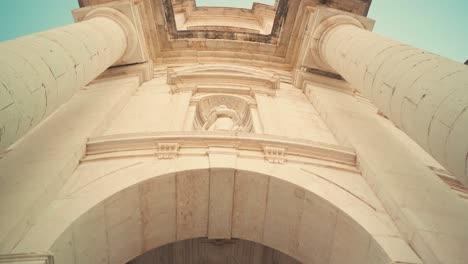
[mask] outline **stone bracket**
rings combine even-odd
[[[128,47],[126,54],[112,66],[117,66],[148,62],[149,57],[146,45],[139,11],[136,3],[132,1],[117,1],[104,4],[90,6],[73,10],[72,12],[75,22],[80,22],[86,20],[87,16],[99,8],[111,8],[117,10],[129,19],[135,30],[129,37],[131,38],[130,42],[132,47]]]
[[[156,157],[157,155],[158,159],[171,159],[176,158],[179,152],[179,147],[181,146],[177,143],[158,143],[157,146]]]
[[[266,160],[271,163],[276,164],[283,164],[286,160],[285,155],[286,153],[286,149],[281,147],[267,146],[263,146],[265,160]]]

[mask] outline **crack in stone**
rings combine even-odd
[[[36,76],[40,77],[40,75],[36,68],[28,59],[29,58],[24,57],[22,53],[20,52],[15,51],[17,50],[6,48],[18,57],[22,59],[25,64],[29,64],[30,68],[35,72]],[[27,86],[30,93],[31,94],[35,92],[40,89],[40,87],[30,91],[29,86]],[[19,76],[19,72],[17,77],[21,77],[21,78],[25,77],[30,78],[29,76]],[[16,71],[13,69],[15,72],[16,74]]]
[[[384,61],[381,62],[376,71],[374,74],[374,77],[372,81],[371,88],[370,86],[372,92],[375,82],[375,80],[381,69],[382,69],[383,65],[385,65],[385,61],[388,57],[395,56],[393,55],[395,54],[391,53],[382,59],[384,59]],[[374,56],[375,60],[377,60],[377,57],[382,54],[389,50],[390,50],[396,47],[404,46],[406,45],[399,44],[397,45],[388,47],[384,49]],[[371,91],[371,95],[372,97],[372,93]]]
[[[440,80],[441,81],[460,72],[462,72],[467,69],[461,69],[456,71],[455,71],[448,74],[442,77]]]
[[[10,96],[11,102],[12,103],[10,103],[1,109],[0,110],[1,111],[9,107],[15,103],[15,100],[12,98],[14,98],[12,93],[3,82],[0,82],[0,83],[4,88]]]
[[[5,133],[6,129],[4,124],[0,129],[0,143],[2,141],[2,137]]]
[[[44,91],[45,103],[44,107],[44,111],[42,115],[41,119],[42,121],[45,117],[47,112],[48,104],[48,95],[47,90],[44,84],[43,85]]]
[[[439,68],[439,65],[435,65],[433,68],[427,69],[428,70],[422,72],[420,76],[418,76],[408,88],[408,90],[412,90],[411,89],[424,75],[433,70]],[[430,60],[428,61],[434,60],[437,58],[433,58]],[[425,89],[426,91],[428,90],[426,89]],[[393,97],[393,94],[392,95]],[[419,105],[419,102],[418,103]]]
[[[444,123],[439,119],[435,116],[436,111],[432,117],[432,118],[429,124],[427,135],[427,144],[429,151],[430,154],[434,153],[430,143],[430,135],[432,128],[432,124],[433,124],[435,120],[439,121],[440,123],[449,129],[449,132],[447,136],[445,137],[443,147],[444,145],[444,160],[442,165],[446,165],[446,156],[447,152],[446,149],[450,132],[450,126],[449,126]]]
[[[458,122],[457,122],[461,117],[468,109],[468,106],[464,108],[455,119],[452,125],[447,127],[449,127],[449,132],[446,139],[445,145],[445,151],[447,154],[448,144],[448,140],[453,131],[454,128]],[[467,175],[468,171],[467,172],[468,168],[467,166],[468,164],[468,152],[467,152],[465,160],[465,174],[463,175]],[[443,123],[442,120],[441,123]]]
[[[52,76],[53,78],[54,76],[55,81],[57,79],[54,74],[51,68],[41,56],[40,58],[48,68]]]
[[[8,88],[3,82],[0,82],[5,89],[13,100],[14,96],[11,90],[9,89]]]
[[[94,58],[98,56],[98,53],[94,53],[96,54],[92,54],[89,58],[90,60],[94,60]]]
[[[13,102],[12,102],[0,109],[0,111],[2,111],[6,109],[15,104],[14,100]]]
[[[409,55],[406,57],[400,60],[396,66],[395,64],[394,71],[391,71],[391,73],[394,73],[395,71],[400,69],[401,68],[397,66],[400,65],[407,60],[415,56],[417,56],[423,54],[423,52],[419,52],[417,53],[416,53]],[[399,75],[399,79],[395,82],[395,87],[394,85],[395,91],[398,86],[398,85],[403,78],[406,77],[406,76],[410,69],[414,67],[416,65],[413,65],[406,71],[402,74]],[[427,61],[426,59],[425,61]]]
[[[402,101],[400,105],[400,118],[402,130],[406,132],[409,135],[407,127],[405,127],[405,122],[403,122],[404,118],[403,120],[404,115],[403,110],[404,103],[407,102],[411,104],[417,108],[417,104],[409,98],[405,96]]]
[[[16,128],[15,135],[18,135],[20,123],[21,123],[21,117],[19,118],[17,118],[17,124]]]
[[[465,168],[464,175],[468,175],[468,150],[465,156]]]
[[[29,128],[33,127],[34,117],[29,117],[30,121],[28,129],[31,129]]]
[[[63,30],[61,31],[69,35],[73,38],[79,39],[79,41],[85,49],[86,50],[88,51],[88,54],[92,54],[91,50],[90,50],[86,44],[86,41],[83,41],[78,35],[78,37],[74,34],[73,33],[66,30]]]

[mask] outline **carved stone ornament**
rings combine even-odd
[[[158,142],[156,156],[157,154],[158,159],[172,159],[176,157],[177,157],[179,149],[179,144],[177,143],[159,143]]]
[[[282,164],[286,161],[285,154],[286,151],[285,148],[269,146],[265,146],[263,147],[265,158],[265,159],[271,163],[278,164]]]
[[[211,109],[208,119],[203,126],[203,130],[214,131],[235,131],[239,130],[239,126],[240,118],[236,111],[233,110],[224,105],[219,105],[221,106],[216,106]]]
[[[197,108],[193,126],[195,130],[214,131],[233,131],[252,132],[253,128],[251,113],[249,104],[247,100],[240,96],[223,95],[216,94],[204,96],[197,103]]]

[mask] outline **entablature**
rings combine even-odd
[[[155,156],[159,157],[167,151],[168,147],[160,146],[170,146],[170,157],[187,156],[206,156],[211,148],[222,148],[236,150],[242,158],[263,159],[270,162],[280,164],[287,162],[309,164],[340,169],[343,170],[357,172],[356,163],[356,155],[352,149],[340,146],[299,139],[292,139],[287,137],[238,132],[200,131],[186,131],[184,132],[168,132],[138,133],[104,136],[89,138],[82,162],[122,158]]]
[[[185,67],[172,69],[168,69],[167,82],[171,87],[172,92],[192,91],[194,93],[223,93],[244,94],[265,93],[271,95],[275,95],[275,90],[279,89],[280,83],[280,79],[277,74],[251,67],[244,67],[226,64],[210,64],[208,65],[192,65]]]
[[[295,67],[300,51],[300,45],[305,35],[309,15],[307,10],[321,6],[326,6],[366,17],[370,4],[370,0],[358,0],[354,1],[340,0],[326,1],[320,0],[279,0],[275,6],[271,7],[261,4],[254,4],[252,9],[197,7],[194,0],[181,1],[161,0],[127,0],[134,4],[139,11],[146,41],[151,58],[156,64],[189,63],[233,63],[290,70]],[[240,23],[217,24],[216,13],[221,10],[230,17],[235,17],[239,21],[250,21],[253,26]],[[112,0],[79,0],[81,7],[108,3]]]

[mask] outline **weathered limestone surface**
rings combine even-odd
[[[106,130],[105,135],[129,133],[165,131],[192,131],[196,106],[191,102],[195,96],[191,92],[185,91],[173,93],[167,82],[167,70],[161,70],[154,79],[143,84],[125,107],[123,111],[119,113]],[[278,90],[272,90],[272,96],[265,93],[256,93],[251,99],[254,105],[252,117],[256,132],[265,134],[312,140],[325,143],[336,144],[337,142],[334,136],[322,120],[317,112],[302,92],[290,84],[286,83],[281,83]],[[241,89],[237,92],[229,89],[222,89],[224,85],[218,84],[220,79],[213,74],[212,87],[217,88],[211,92],[217,94],[224,92],[226,97],[230,95],[245,96],[245,90]],[[226,70],[222,66],[218,66],[220,74],[225,74]],[[271,111],[271,109],[282,109],[279,111]],[[237,79],[233,79],[231,83],[236,83]],[[210,90],[201,90],[200,93]],[[216,68],[216,64],[211,66]]]
[[[84,152],[86,142],[88,137],[102,133],[108,121],[113,119],[115,114],[125,105],[126,101],[138,86],[139,82],[137,77],[132,77],[103,82],[95,83],[78,92],[73,98],[28,135],[24,139],[20,144],[0,159],[0,200],[3,201],[0,210],[0,253],[8,252],[14,249],[18,242],[22,239],[36,217],[50,202],[54,198],[76,168]]]
[[[94,79],[122,56],[127,48],[127,38],[126,33],[122,27],[116,20],[106,17],[95,17],[86,21],[56,29],[0,43],[0,106],[0,153],[38,124],[64,103],[68,101],[76,91]]]
[[[116,263],[124,263],[149,250],[178,240],[209,236],[209,232],[232,222],[232,237],[251,240],[279,250],[304,263],[383,263],[422,263],[402,238],[380,203],[360,175],[355,172],[337,171],[333,169],[302,164],[274,165],[262,160],[238,157],[236,162],[221,168],[219,163],[212,168],[208,157],[193,154],[171,160],[161,160],[153,157],[124,159],[114,159],[83,163],[48,208],[43,211],[13,252],[21,252],[33,250],[49,250],[53,252],[57,263],[105,263],[108,259]],[[233,175],[233,198],[217,204],[209,201],[220,193],[211,187],[211,183],[221,175]],[[209,209],[218,213],[216,217],[210,216]],[[227,211],[222,208],[231,206],[232,210]],[[91,250],[90,245],[99,246]]]
[[[307,51],[299,49],[309,43],[319,0],[288,1],[279,12],[285,15],[280,34],[273,36],[259,35],[247,41],[238,36],[250,36],[252,30],[267,34],[275,19],[267,14],[249,13],[248,17],[238,10],[227,10],[224,16],[237,12],[229,21],[234,23],[241,16],[246,18],[235,27],[216,17],[207,22],[204,16],[214,10],[202,10],[190,18],[187,4],[193,0],[163,1],[174,4],[176,17],[167,19],[161,0],[130,0],[77,10],[74,17],[79,21],[95,10],[117,5],[136,30],[129,39],[127,28],[106,17],[95,17],[73,25],[0,44],[0,110],[0,121],[7,120],[5,128],[0,127],[0,136],[10,144],[42,120],[40,124],[0,159],[0,260],[39,262],[51,261],[50,255],[29,258],[27,252],[52,253],[56,264],[125,263],[153,249],[182,240],[202,237],[229,241],[238,238],[273,248],[303,263],[345,264],[423,264],[464,264],[468,262],[468,205],[425,165],[437,166],[437,162],[421,160],[413,146],[400,138],[401,132],[376,112],[376,108],[351,91],[353,86],[377,105],[382,115],[387,116],[453,171],[461,170],[460,152],[466,149],[462,118],[466,118],[466,67],[402,44],[379,37],[356,26],[327,24],[330,28],[318,39],[320,55],[327,71],[333,69],[349,81],[349,85],[328,72],[292,80],[291,69]],[[364,14],[370,1],[340,1],[322,1],[327,6]],[[176,251],[177,261],[196,261],[189,254],[198,254],[179,241]],[[201,30],[201,34],[169,35],[171,23],[186,24],[187,29]],[[238,35],[213,35],[213,27],[245,31]],[[84,89],[80,89],[108,67],[135,62],[129,67],[113,67]],[[145,45],[149,46],[155,65],[147,61]],[[81,3],[103,4],[109,0],[89,0]],[[126,61],[128,50],[133,50],[136,56]],[[266,21],[254,21],[254,17],[267,17]],[[302,85],[317,80],[317,85]],[[304,76],[311,69],[302,69]]]
[[[342,24],[333,24],[337,21],[326,21],[322,23],[330,23],[329,28],[320,36],[318,49],[322,60],[344,77],[356,89],[375,104],[382,113],[427,151],[462,182],[468,185],[468,110],[468,66],[450,60],[428,52],[380,36],[362,29],[356,25],[351,25],[344,19]]]
[[[325,121],[338,138],[350,145],[356,150],[360,168],[364,177],[385,206],[387,211],[405,238],[425,263],[435,263],[460,264],[468,262],[468,253],[466,249],[468,245],[468,205],[457,195],[451,190],[409,149],[412,145],[408,145],[384,124],[383,117],[376,114],[375,110],[364,104],[360,103],[351,95],[310,84],[305,88],[306,93]]]

